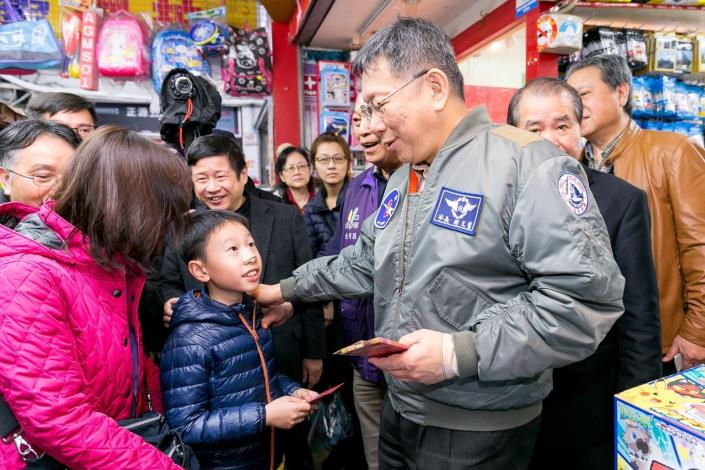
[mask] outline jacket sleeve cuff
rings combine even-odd
[[[699,322],[694,319],[688,314],[686,314],[685,319],[678,334],[682,338],[701,347],[705,347],[705,337],[702,333],[702,327]]]
[[[459,376],[461,378],[470,377],[478,375],[478,360],[475,348],[475,333],[470,331],[466,331],[464,332],[454,333],[453,336]]]
[[[295,286],[295,277],[290,277],[280,281],[280,287],[283,299],[286,301],[291,301],[296,300],[294,292]]]

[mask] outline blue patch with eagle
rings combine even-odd
[[[400,198],[400,193],[398,189],[394,188],[384,199],[378,210],[374,223],[377,228],[381,229],[385,228],[397,208]]]
[[[442,187],[434,208],[430,222],[435,225],[444,228],[452,230],[472,236],[476,235],[480,215],[484,199],[484,195],[463,192],[444,187]]]

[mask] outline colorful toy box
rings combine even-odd
[[[616,466],[617,470],[676,470],[705,469],[705,364],[683,372],[636,387],[615,396],[615,428]]]

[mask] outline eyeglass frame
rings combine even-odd
[[[325,166],[330,165],[331,161],[337,165],[340,165],[346,162],[349,159],[343,154],[339,154],[335,155],[330,155],[323,157],[318,157],[314,158],[314,162]],[[342,160],[336,160],[337,157],[342,157]]]
[[[4,168],[7,172],[24,178],[32,180],[34,185],[40,188],[49,188],[55,185],[61,177],[61,175],[54,175],[52,183],[47,182],[46,184],[40,184],[35,181],[36,175],[34,176],[25,175],[17,172],[8,168]]]
[[[372,102],[370,103],[363,103],[360,107],[360,113],[361,117],[364,117],[371,122],[375,112],[382,115],[383,108],[391,99],[394,95],[413,82],[417,79],[427,74],[432,69],[426,69],[417,73],[410,79],[377,103]]]
[[[94,132],[97,128],[97,126],[95,125],[82,124],[77,127],[71,127],[72,130],[82,138],[84,137],[80,130],[82,128],[90,128],[91,130],[85,134],[89,135]]]
[[[308,163],[304,164],[302,162],[302,164],[283,167],[281,171],[283,173],[287,173],[287,174],[291,173],[296,170],[303,171],[307,169],[310,173],[311,167]]]

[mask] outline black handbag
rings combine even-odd
[[[120,420],[117,422],[121,427],[141,437],[147,442],[166,454],[174,463],[188,470],[199,470],[200,466],[193,451],[188,445],[184,444],[179,433],[169,428],[164,416],[154,411],[148,411],[140,417]],[[27,465],[27,470],[65,470],[67,467],[44,453],[38,454],[24,439],[15,418],[4,399],[0,396],[0,435],[3,441],[7,443],[14,441],[19,453]]]

